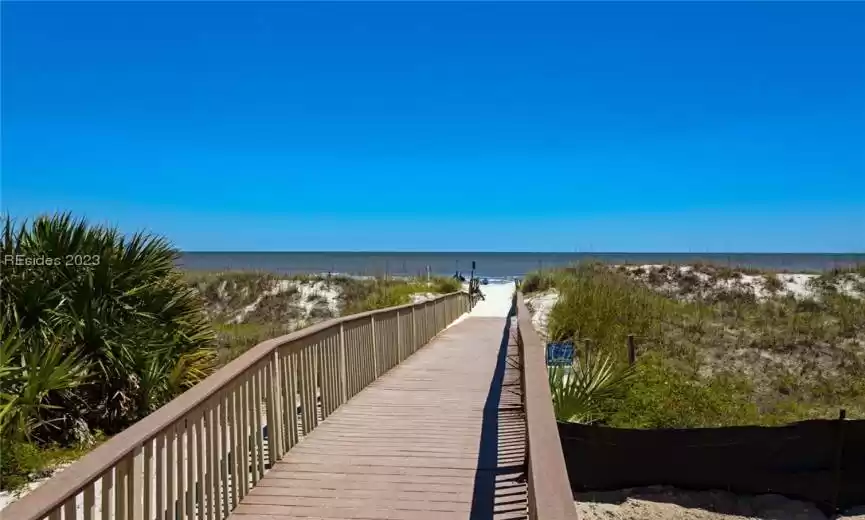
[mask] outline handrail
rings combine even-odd
[[[526,420],[526,455],[529,520],[577,520],[578,517],[567,472],[553,407],[544,347],[531,322],[531,316],[524,302],[522,293],[517,291],[517,333],[521,365],[521,382]]]
[[[84,520],[130,520],[175,519],[178,509],[190,518],[224,519],[263,474],[266,466],[275,462],[324,418],[390,368],[404,360],[472,306],[466,293],[460,290],[431,300],[336,318],[258,344],[187,391],[101,445],[22,498],[0,510],[2,520],[75,520],[83,507]],[[96,502],[101,489],[101,510]]]

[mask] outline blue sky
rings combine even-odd
[[[377,250],[865,252],[865,3],[858,2],[419,3],[4,2],[2,8],[2,206],[16,218],[62,209],[130,231],[144,229],[163,234],[185,250]]]

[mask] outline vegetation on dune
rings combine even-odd
[[[164,239],[146,234],[127,236],[112,228],[91,225],[67,215],[55,215],[17,224],[5,218],[0,257],[21,259],[21,264],[6,260],[0,275],[3,311],[0,398],[0,418],[3,488],[14,488],[66,452],[87,448],[102,436],[115,434],[207,376],[215,368],[214,334],[203,314],[204,302],[175,268],[177,253]]]
[[[619,367],[627,363],[626,335],[635,334],[639,353],[634,375],[605,390],[611,397],[597,397],[590,421],[616,426],[645,428],[711,426],[747,424],[776,424],[809,418],[837,416],[838,408],[847,408],[848,416],[865,418],[865,299],[838,291],[839,282],[848,283],[855,290],[861,268],[828,272],[812,280],[813,298],[778,295],[760,300],[745,292],[736,290],[697,292],[686,298],[679,283],[678,297],[653,288],[653,281],[641,282],[634,277],[647,274],[615,270],[597,263],[527,275],[523,290],[556,290],[560,296],[549,315],[548,332],[551,340],[575,339],[580,353],[586,350],[584,339],[591,339],[589,351],[597,355],[609,355]],[[717,277],[735,278],[738,274],[716,268]],[[552,380],[554,394],[561,391],[562,379]]]
[[[340,316],[410,303],[415,294],[444,294],[460,290],[460,281],[446,278],[416,279],[351,278],[353,277],[302,274],[286,276],[263,272],[227,271],[229,272],[187,273],[187,280],[206,300],[207,314],[216,333],[216,343],[220,364],[224,364],[264,340],[286,334],[313,324]],[[243,309],[251,304],[255,304],[254,310],[244,314]],[[301,294],[300,287],[305,288],[305,294]]]
[[[412,295],[429,293],[434,294],[447,294],[461,290],[461,282],[453,278],[435,277],[429,281],[418,279],[383,279],[367,280],[345,279],[343,283],[343,298],[344,314],[349,314],[407,304],[412,302]]]

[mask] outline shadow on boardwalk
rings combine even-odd
[[[478,464],[474,485],[470,516],[471,520],[510,519],[527,519],[527,498],[525,480],[525,417],[521,405],[520,370],[514,319],[516,308],[512,308],[505,322],[495,369],[483,411],[483,422],[479,449]]]

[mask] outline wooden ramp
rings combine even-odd
[[[335,412],[269,470],[230,516],[230,520],[349,519],[441,520],[456,519],[526,519],[526,488],[523,479],[525,424],[520,406],[518,354],[511,317],[469,317],[439,334],[431,343],[378,379]]]

